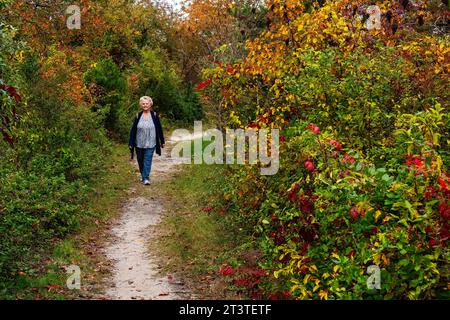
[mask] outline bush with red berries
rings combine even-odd
[[[376,164],[361,151],[348,147],[329,130],[310,123],[298,123],[285,132],[286,142],[281,144],[282,159],[279,174],[271,178],[263,177],[257,178],[251,173],[254,185],[259,185],[263,196],[256,207],[244,207],[241,211],[255,226],[260,246],[267,256],[262,265],[272,276],[261,278],[258,283],[266,298],[327,299],[416,299],[445,297],[448,283],[450,258],[448,246],[450,235],[450,175],[441,157],[434,128],[448,122],[440,106],[436,105],[432,110],[414,115],[405,115],[397,119],[396,143],[386,148],[386,154],[393,155],[382,164]],[[381,289],[370,289],[367,284],[369,277],[367,270],[372,264],[380,268]],[[244,201],[251,201],[252,197],[249,193]],[[241,183],[246,178],[240,175]],[[248,173],[256,170],[247,168]]]

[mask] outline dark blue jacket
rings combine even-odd
[[[155,125],[156,137],[156,153],[161,156],[161,145],[164,145],[165,143],[163,132],[159,117],[157,113],[153,111],[151,111],[152,118]],[[140,111],[135,117],[130,131],[129,146],[132,159],[134,155],[134,151],[136,147],[136,143],[137,127],[141,117],[144,111]]]

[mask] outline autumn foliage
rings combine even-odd
[[[267,2],[268,8],[266,30],[246,43],[247,54],[226,63],[213,65],[203,71],[204,79],[200,88],[207,97],[215,97],[221,103],[228,127],[255,128],[278,128],[282,130],[280,172],[272,177],[260,177],[255,168],[231,170],[235,191],[228,191],[233,212],[254,225],[258,247],[266,256],[260,263],[271,275],[257,285],[266,295],[287,299],[415,299],[448,297],[449,231],[448,165],[450,160],[448,78],[450,55],[445,21],[449,9],[442,1],[316,1],[272,0]],[[366,282],[368,278],[367,267],[377,265],[381,271],[381,290],[368,289]],[[380,28],[369,28],[367,23],[372,17],[366,10],[375,3],[380,11]]]
[[[185,122],[203,118],[203,113],[199,98],[192,85],[184,81],[175,40],[177,25],[168,9],[149,4],[115,0],[103,1],[82,0],[74,3],[80,7],[81,29],[71,29],[66,26],[70,15],[66,11],[69,1],[19,1],[1,0],[0,8],[0,162],[0,297],[12,297],[16,288],[24,285],[23,273],[32,274],[33,264],[38,264],[39,251],[52,250],[52,246],[78,228],[82,220],[94,214],[88,207],[88,197],[94,182],[101,176],[111,151],[112,141],[120,142],[127,138],[133,117],[139,109],[139,98],[144,95],[153,96],[154,108],[164,120]]]

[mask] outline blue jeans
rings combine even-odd
[[[157,147],[152,147],[154,148],[146,148],[144,149],[140,148],[136,148],[137,158],[142,179],[142,181],[149,180],[151,180],[149,178],[151,171],[152,161],[154,152],[156,148]]]

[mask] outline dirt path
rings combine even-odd
[[[162,268],[157,264],[158,259],[149,250],[149,244],[157,235],[157,229],[155,228],[162,219],[163,205],[157,194],[158,184],[164,179],[170,178],[179,168],[179,163],[170,157],[170,151],[176,141],[189,140],[190,137],[173,137],[173,140],[168,141],[161,157],[155,154],[153,161],[151,176],[151,186],[140,186],[137,166],[136,162],[136,186],[129,190],[130,198],[124,205],[117,220],[113,222],[108,243],[104,249],[105,256],[112,261],[112,277],[106,287],[104,299],[130,299],[163,300],[189,299],[193,297],[186,289],[183,282],[178,280],[171,276],[162,276],[158,271]],[[150,188],[150,192],[155,189],[154,196],[146,197],[136,196],[136,188]]]

